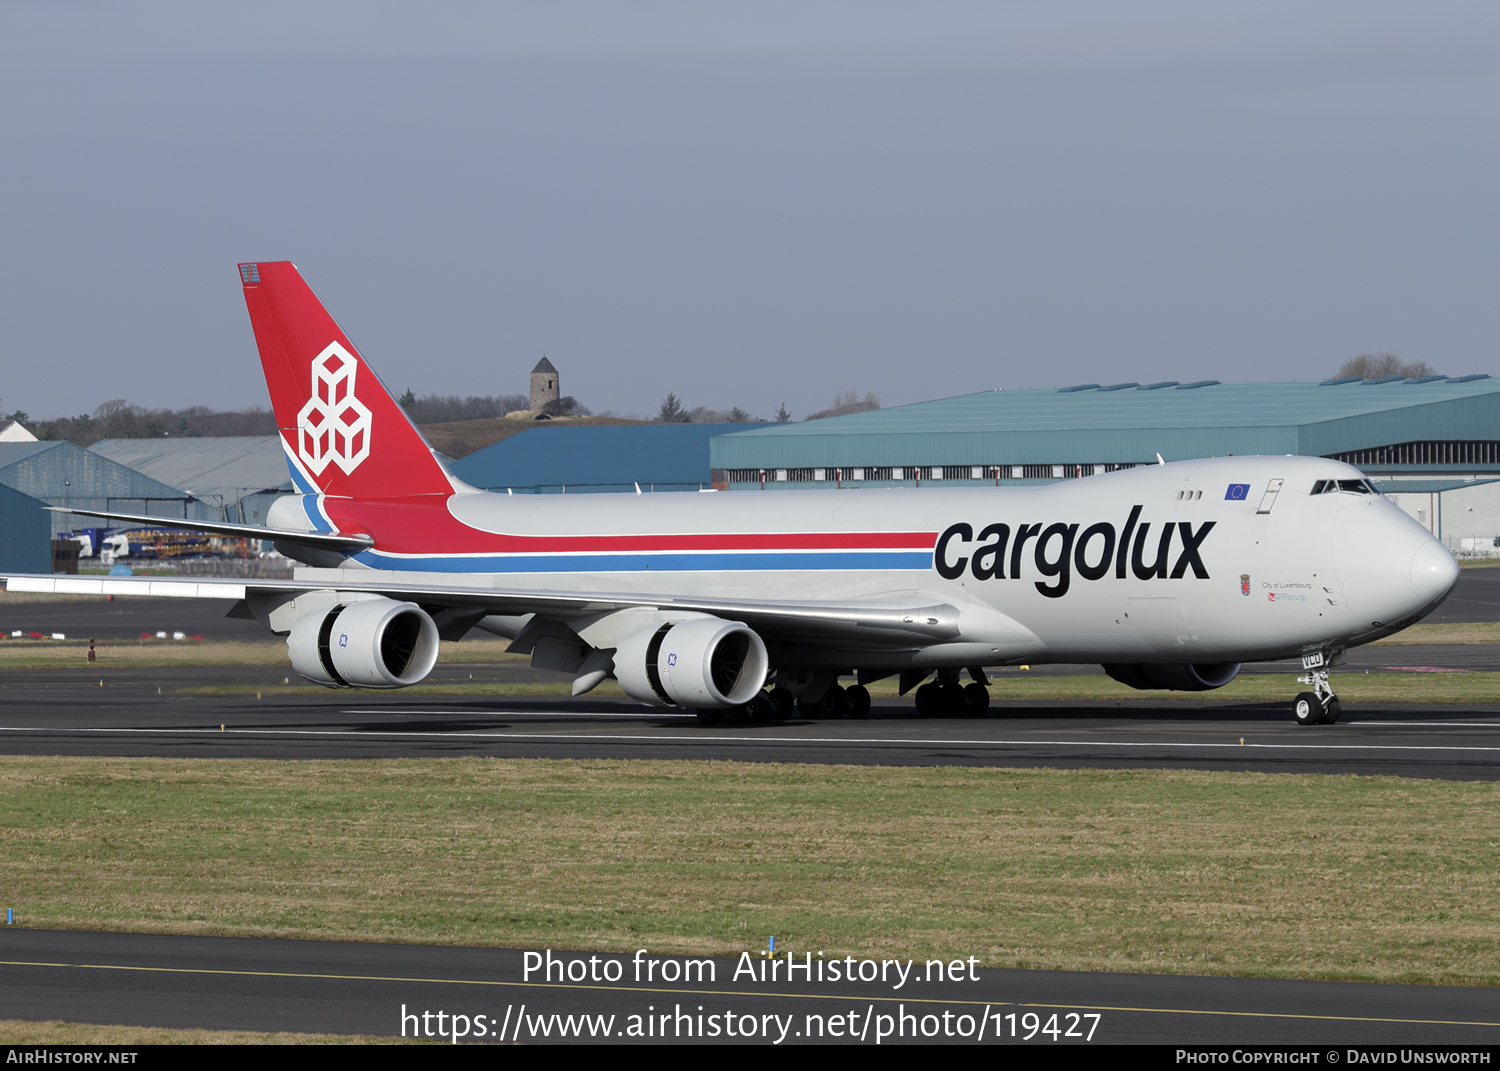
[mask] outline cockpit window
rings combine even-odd
[[[1310,493],[1314,495],[1329,493],[1343,492],[1361,494],[1371,494],[1376,493],[1374,488],[1368,481],[1360,479],[1330,480],[1316,480]]]

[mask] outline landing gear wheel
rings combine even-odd
[[[945,682],[940,685],[940,701],[942,714],[948,716],[958,716],[965,713],[965,699],[963,687],[955,682]]]
[[[940,686],[935,682],[928,682],[917,689],[914,696],[916,709],[919,717],[926,718],[935,717],[940,713],[941,697]]]
[[[989,706],[990,697],[988,689],[982,684],[976,682],[970,684],[963,688],[962,697],[962,707],[964,715],[968,717],[982,717]]]
[[[743,706],[749,721],[755,723],[767,723],[772,720],[773,710],[771,702],[764,692],[760,692]]]
[[[720,723],[723,717],[723,712],[718,709],[698,709],[695,711],[698,722],[704,725],[714,725]]]
[[[1293,714],[1298,724],[1308,726],[1322,723],[1325,713],[1324,707],[1314,692],[1302,692],[1295,698],[1293,705]]]
[[[853,685],[845,691],[844,699],[846,716],[852,719],[864,719],[868,717],[871,704],[870,694],[866,688],[861,685]]]
[[[767,696],[772,708],[771,718],[772,722],[783,722],[792,716],[795,710],[795,700],[791,692],[783,687],[777,687],[770,690]]]
[[[845,711],[845,690],[837,684],[832,684],[818,703],[822,718],[839,718],[843,716]]]
[[[1294,716],[1300,725],[1335,724],[1341,713],[1341,705],[1329,682],[1329,668],[1330,656],[1325,652],[1303,656],[1304,666],[1309,670],[1308,674],[1298,678],[1298,682],[1312,685],[1315,691],[1298,694],[1293,707]]]

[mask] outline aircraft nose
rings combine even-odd
[[[1412,560],[1411,571],[1413,586],[1416,594],[1424,605],[1436,602],[1446,596],[1453,588],[1460,574],[1460,568],[1452,553],[1442,544],[1435,540],[1428,540],[1417,549]]]

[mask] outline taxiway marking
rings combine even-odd
[[[995,1005],[996,1001],[891,996],[686,989],[491,980],[457,979],[193,968],[150,967],[130,965],[25,961],[0,961],[0,965],[247,977],[273,977],[324,980],[372,981],[411,984],[440,984],[581,990],[601,992],[633,992],[681,995],[751,997],[944,1004]],[[1016,1001],[1000,1002],[1000,1006],[1052,1008],[1160,1014],[1248,1017],[1331,1021],[1500,1027],[1500,1022],[1327,1015],[1229,1010],[1166,1008]]]

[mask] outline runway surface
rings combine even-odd
[[[583,960],[568,983],[561,966],[545,984],[545,967],[526,978],[523,950],[11,929],[0,931],[0,999],[8,1017],[146,1026],[400,1036],[404,1013],[421,1017],[423,1031],[437,1032],[436,1012],[465,1016],[471,1036],[481,1022],[489,1041],[504,1027],[506,1040],[535,1043],[591,1041],[587,1014],[598,1042],[627,1042],[631,1016],[670,1016],[656,1019],[645,1042],[703,1041],[681,1035],[733,1013],[736,1037],[707,1037],[720,1042],[877,1044],[906,1042],[968,1044],[988,1041],[1077,1044],[1156,1044],[1388,1044],[1493,1045],[1500,1042],[1500,992],[1490,989],[1175,976],[1000,970],[964,963],[959,981],[921,961],[907,965],[904,983],[894,962],[882,963],[885,981],[786,980],[784,960],[777,979],[735,975],[740,959],[714,960],[711,977],[682,980],[680,957],[657,954],[608,956],[557,952],[556,961]],[[559,1037],[569,1018],[582,1036]],[[800,965],[808,950],[792,949]],[[598,1017],[614,1017],[604,1031]]]
[[[1005,699],[1007,673],[997,674],[990,718],[918,720],[908,699],[877,700],[869,721],[793,721],[777,725],[700,725],[692,715],[652,710],[622,699],[517,696],[518,686],[559,680],[519,661],[441,664],[428,683],[491,686],[491,695],[439,696],[373,692],[286,693],[281,687],[291,672],[277,651],[277,665],[162,669],[96,669],[8,670],[0,678],[0,753],[296,758],[377,758],[457,755],[729,759],[782,762],[1089,767],[1148,767],[1382,774],[1482,780],[1500,779],[1500,703],[1451,705],[1349,704],[1339,725],[1304,728],[1292,723],[1286,703],[1236,703],[1205,699],[1025,702]],[[178,631],[214,640],[283,645],[254,622],[223,618],[224,604],[208,600],[138,599],[23,600],[0,603],[0,625],[14,629],[110,639]],[[1345,674],[1500,671],[1500,645],[1362,647],[1351,652],[1333,680]],[[1500,569],[1468,569],[1454,594],[1435,615],[1500,621]],[[1100,675],[1099,666],[1037,666],[1029,676]],[[1244,673],[1296,674],[1296,663],[1246,665]],[[238,694],[190,694],[228,687]]]
[[[1299,727],[1282,704],[1242,704],[1213,701],[998,702],[984,719],[917,719],[906,701],[877,702],[869,719],[702,726],[694,716],[655,711],[624,701],[559,698],[418,696],[382,693],[255,696],[157,695],[151,682],[166,675],[160,669],[113,673],[103,689],[95,682],[56,683],[56,670],[0,688],[0,753],[299,759],[485,756],[559,758],[731,759],[744,761],[873,764],[1208,769],[1377,774],[1472,780],[1500,779],[1500,705],[1423,706],[1388,704],[1349,706],[1337,726]],[[197,673],[220,680],[222,670],[171,671],[177,681]]]
[[[1500,606],[1500,567],[1486,566],[1462,569],[1457,586],[1449,598],[1424,620],[1433,623],[1465,623],[1497,621],[1496,608]]]

